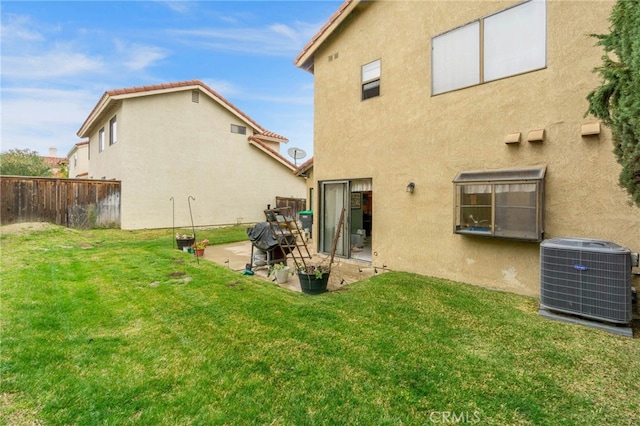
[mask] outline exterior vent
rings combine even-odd
[[[597,240],[574,238],[555,238],[542,242],[540,251],[541,267],[540,277],[541,287],[540,314],[547,310],[582,317],[586,319],[618,324],[630,324],[632,317],[632,293],[631,284],[632,256],[629,250],[611,242]]]
[[[199,95],[200,93],[201,92],[193,90],[195,91],[192,91],[192,102],[195,103],[199,103]]]

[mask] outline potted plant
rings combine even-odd
[[[320,294],[327,291],[327,286],[330,273],[330,267],[323,265],[297,265],[297,273],[300,283],[302,292],[309,294]]]
[[[207,245],[209,241],[205,239],[198,242],[194,242],[191,247],[194,249],[194,252],[197,257],[203,257],[205,248]]]
[[[289,275],[293,275],[291,268],[282,262],[272,265],[269,272],[269,277],[273,273],[278,284],[283,284],[288,282]]]
[[[195,236],[192,234],[185,234],[187,233],[182,234],[176,233],[175,237],[176,239],[177,247],[179,250],[188,251],[184,248],[188,249],[194,244],[195,240]]]

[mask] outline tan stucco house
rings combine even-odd
[[[75,144],[73,148],[69,152],[67,155],[69,178],[88,178],[89,158],[88,153],[89,141],[83,141]]]
[[[540,294],[540,242],[553,237],[579,237],[610,241],[635,251],[640,250],[640,209],[629,204],[629,198],[617,182],[620,168],[615,159],[609,130],[587,115],[586,95],[600,83],[593,69],[600,64],[603,51],[588,34],[608,32],[612,1],[371,1],[347,0],[295,59],[296,66],[315,75],[313,183],[316,190],[314,237],[320,251],[329,251],[341,209],[347,211],[337,255],[367,260],[377,267],[424,274],[532,295]]]
[[[275,196],[305,198],[305,181],[294,174],[295,165],[279,154],[280,144],[289,142],[286,138],[265,129],[219,94],[199,80],[106,91],[77,133],[79,137],[88,139],[88,178],[121,180],[121,228],[129,229],[191,226],[190,202],[194,226],[209,226],[250,223],[264,220],[263,210],[270,204],[275,206]]]

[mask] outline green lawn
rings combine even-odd
[[[285,425],[414,425],[457,421],[482,424],[583,425],[640,424],[640,340],[538,317],[536,299],[405,273],[384,273],[334,292],[313,296],[290,292],[269,282],[241,274],[174,249],[171,231],[70,230],[56,227],[50,230],[1,237],[0,424],[107,425],[135,424],[154,425],[266,424]],[[246,239],[243,227],[198,232],[198,237],[220,242]]]

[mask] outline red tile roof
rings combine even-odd
[[[258,145],[259,148],[266,152],[270,155],[275,158],[293,171],[295,167],[294,163],[293,163],[283,156],[278,152],[269,146],[260,139],[258,134],[257,136],[251,136],[248,138],[249,142],[255,145]]]
[[[294,174],[298,176],[300,176],[307,172],[308,170],[312,168],[313,164],[313,157],[312,157],[306,161],[299,166],[294,170]]]
[[[347,9],[352,3],[357,4],[362,0],[345,0],[338,9],[320,29],[304,47],[300,53],[295,57],[294,64],[299,67],[303,67],[305,64],[300,62],[301,60],[309,51],[314,50],[318,47],[316,44],[327,32],[331,33],[330,29],[333,30],[332,26],[340,19]],[[307,70],[311,68],[307,66]]]
[[[210,87],[196,79],[187,81],[169,83],[111,90],[106,91],[88,116],[78,132],[78,135],[82,138],[81,133],[90,122],[96,118],[96,115],[109,100],[116,97],[125,95],[146,94],[150,92],[159,92],[184,88],[186,90],[189,88],[198,87],[211,96],[211,97],[230,110],[243,118],[254,127],[257,131],[266,136],[277,139],[282,142],[288,142],[287,138],[265,129],[234,105]]]
[[[44,156],[40,158],[42,158],[44,162],[51,166],[59,166],[59,165],[67,163],[67,158],[65,157],[58,157]]]

